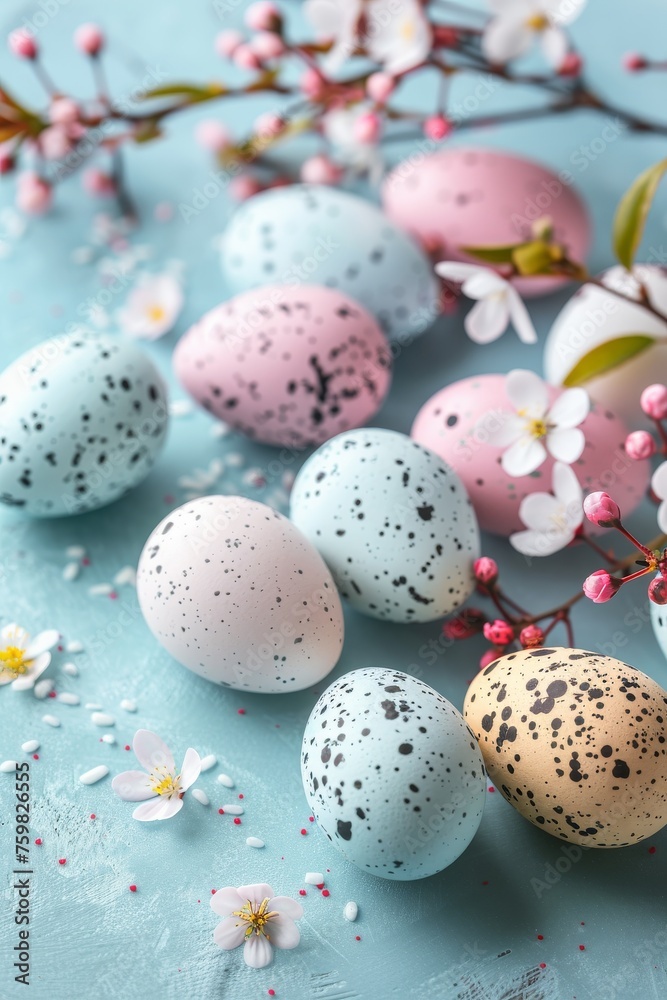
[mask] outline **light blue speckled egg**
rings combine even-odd
[[[14,361],[0,376],[0,502],[35,516],[49,517],[80,513],[101,507],[120,497],[145,478],[164,442],[168,423],[167,390],[155,365],[134,344],[114,335],[71,333],[46,340]]]
[[[302,745],[302,780],[310,808],[323,832],[348,860],[371,874],[394,880],[416,880],[442,871],[459,857],[476,833],[482,817],[486,791],[485,769],[480,749],[462,715],[451,703],[419,679],[393,669],[373,667],[353,671],[336,680],[320,697],[307,722]]]
[[[315,284],[337,289],[353,298],[371,312],[390,339],[405,344],[428,328],[439,313],[439,288],[429,260],[417,244],[382,213],[379,208],[365,200],[330,187],[304,184],[269,190],[248,200],[236,212],[221,240],[221,264],[228,290],[235,294],[267,284]]]
[[[481,551],[477,520],[469,498],[457,474],[434,453],[399,432],[369,427],[339,434],[317,450],[298,472],[291,495],[291,518],[322,554],[341,593],[357,610],[374,617],[401,623],[434,621],[452,612],[470,596],[474,587],[473,563]]]

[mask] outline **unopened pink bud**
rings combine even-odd
[[[640,404],[642,409],[645,414],[655,420],[661,420],[667,418],[667,386],[657,383],[646,387],[640,396]]]
[[[630,433],[626,439],[625,444],[625,450],[628,457],[634,460],[642,460],[651,457],[656,451],[656,444],[651,434],[646,431],[641,430]]]
[[[489,557],[482,556],[476,560],[473,565],[473,572],[476,580],[481,583],[486,584],[492,583],[497,579],[499,570],[496,561]]]
[[[637,53],[632,52],[624,55],[623,57],[622,64],[624,69],[629,72],[637,72],[645,69],[648,63],[645,57]]]
[[[485,618],[484,612],[479,609],[470,607],[464,609],[455,616],[443,624],[442,631],[444,637],[449,640],[454,641],[463,640],[471,637],[481,631]]]
[[[16,203],[19,209],[28,214],[43,214],[50,208],[52,200],[52,187],[34,171],[26,171],[19,175],[17,186]]]
[[[498,658],[502,653],[494,649],[490,649],[484,653],[480,659],[479,664],[479,669],[483,670]]]
[[[424,123],[423,130],[427,138],[437,142],[441,141],[447,137],[453,130],[453,126],[451,122],[442,115],[436,115],[428,118]]]
[[[250,40],[250,48],[261,61],[266,61],[280,58],[285,53],[286,49],[285,45],[281,37],[274,32],[261,32]]]
[[[299,85],[301,92],[311,100],[318,101],[322,98],[326,90],[326,82],[320,73],[315,69],[311,67],[304,71],[299,80]]]
[[[253,3],[247,10],[245,14],[245,23],[251,30],[258,31],[268,31],[272,32],[279,31],[282,26],[282,17],[280,12],[275,4],[266,0],[259,0],[259,2]]]
[[[243,35],[237,30],[233,29],[229,29],[220,32],[216,37],[215,42],[215,49],[217,54],[224,58],[231,58],[236,50],[243,44],[245,40]]]
[[[257,56],[252,50],[249,44],[243,43],[234,50],[232,58],[234,64],[241,68],[249,70],[256,70],[260,68],[261,63]]]
[[[302,165],[300,173],[301,180],[306,183],[315,184],[327,184],[332,185],[338,183],[342,176],[343,171],[327,157],[324,155],[316,155],[306,160]]]
[[[514,631],[511,625],[507,622],[497,618],[495,621],[485,623],[483,627],[483,633],[486,639],[495,645],[503,648],[514,640]]]
[[[574,52],[569,52],[565,57],[558,70],[559,76],[568,78],[580,76],[583,66],[583,61],[580,55]]]
[[[0,148],[0,176],[11,172],[15,166],[15,160],[10,148],[4,149]]]
[[[259,181],[248,175],[236,177],[231,181],[229,187],[230,193],[235,200],[242,201],[249,199],[262,190],[262,187]]]
[[[594,492],[586,496],[583,506],[584,512],[588,520],[592,523],[602,527],[615,527],[620,523],[621,513],[618,504],[605,492]]]
[[[51,124],[71,124],[79,120],[79,108],[75,101],[66,97],[58,97],[53,99],[48,113]]]
[[[206,119],[197,125],[195,131],[195,138],[198,144],[204,148],[212,152],[217,153],[232,145],[232,139],[230,134],[226,127],[219,121],[214,119]]]
[[[46,159],[55,160],[64,158],[72,149],[72,139],[66,126],[62,125],[51,125],[40,132],[38,139],[39,147],[42,154]]]
[[[256,136],[260,137],[260,139],[267,140],[278,136],[285,128],[285,123],[284,119],[274,112],[265,112],[256,119],[253,130]]]
[[[20,28],[11,32],[8,37],[8,44],[11,51],[14,55],[20,58],[31,59],[35,59],[38,54],[38,48],[34,36],[26,29]]]
[[[353,129],[354,137],[358,142],[365,144],[373,144],[377,142],[381,133],[381,122],[379,116],[372,112],[368,112],[359,116],[354,123]]]
[[[667,604],[667,582],[661,575],[651,581],[648,588],[648,595],[650,600],[657,605],[663,605]]]
[[[606,570],[600,569],[587,577],[583,584],[584,595],[595,603],[604,603],[612,599],[616,594],[622,584],[622,580],[611,576]]]
[[[377,103],[384,104],[393,92],[395,88],[395,80],[390,74],[383,72],[377,72],[370,75],[366,82],[366,92],[369,98]]]
[[[530,624],[521,630],[519,638],[521,644],[523,648],[537,648],[543,646],[545,637],[542,629],[535,624]]]
[[[114,195],[116,192],[116,184],[112,176],[98,168],[91,168],[83,174],[82,182],[84,189],[88,194],[96,196],[107,197]]]
[[[77,47],[83,53],[93,57],[98,55],[103,49],[105,42],[105,38],[101,29],[96,25],[92,23],[85,23],[75,30],[74,37],[74,42]]]

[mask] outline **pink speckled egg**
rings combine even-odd
[[[411,233],[425,245],[442,249],[442,259],[469,261],[475,260],[458,250],[462,246],[481,246],[509,244],[532,238],[532,223],[547,216],[552,221],[555,241],[565,245],[573,259],[583,262],[590,242],[590,227],[586,209],[572,187],[573,175],[565,170],[556,174],[537,163],[498,150],[462,147],[445,150],[421,158],[413,157],[398,165],[385,179],[382,195],[385,211],[393,221]],[[559,277],[518,279],[516,286],[523,295],[540,295],[551,291],[565,280]]]
[[[513,412],[505,391],[506,375],[492,374],[471,377],[449,385],[430,398],[418,413],[411,431],[413,439],[435,452],[458,473],[470,496],[481,528],[506,537],[524,527],[518,514],[521,501],[528,493],[552,491],[553,459],[549,456],[537,471],[527,476],[511,478],[499,464],[504,449],[486,444],[485,427],[490,432],[496,428],[503,412]],[[593,402],[591,411],[581,426],[587,439],[584,452],[573,468],[585,492],[605,490],[611,493],[625,516],[638,506],[647,488],[650,471],[648,461],[631,461],[624,452],[627,427],[608,410]],[[550,387],[549,394],[551,403],[563,391]]]
[[[317,445],[342,432],[362,425],[377,412],[390,386],[391,356],[387,341],[374,318],[354,300],[334,289],[312,286],[270,286],[240,294],[205,314],[181,339],[174,354],[174,369],[179,380],[200,405],[256,441],[276,445],[302,447]]]

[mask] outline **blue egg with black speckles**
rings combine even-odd
[[[37,517],[52,517],[82,513],[107,505],[132,489],[147,476],[164,442],[168,424],[167,389],[154,363],[133,344],[117,336],[87,333],[69,333],[43,342],[18,358],[0,376],[0,502]]]
[[[430,326],[439,313],[439,287],[427,256],[412,238],[387,218],[377,206],[354,195],[324,186],[303,184],[269,190],[249,199],[236,212],[221,240],[221,265],[228,289],[233,295],[268,284],[282,284],[290,286],[315,284],[335,289],[353,298],[370,312],[390,339],[405,344]]]

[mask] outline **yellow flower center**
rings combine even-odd
[[[30,661],[26,661],[24,657],[24,650],[15,646],[8,646],[0,651],[0,664],[2,669],[5,669],[13,673],[17,676],[26,673]]]
[[[537,439],[545,437],[548,432],[548,424],[542,419],[534,419],[529,422],[528,428],[531,436]]]
[[[157,323],[163,320],[166,315],[165,309],[160,305],[156,304],[148,307],[147,312],[148,319],[153,323]]]
[[[166,796],[170,798],[175,795],[181,796],[180,774],[175,776],[168,772],[163,766],[154,769],[150,776],[151,787],[156,794],[160,796]]]
[[[410,42],[414,39],[416,31],[414,22],[410,19],[405,19],[400,27],[399,32],[400,37],[406,42]]]
[[[539,32],[543,31],[549,27],[549,20],[544,14],[535,14],[528,18],[525,23],[526,27],[536,32]]]
[[[247,923],[248,925],[245,931],[245,936],[249,937],[254,933],[257,935],[263,935],[270,941],[270,936],[266,928],[269,921],[274,917],[278,915],[277,911],[268,911],[269,898],[267,896],[259,906],[255,908],[249,899],[244,906],[238,911],[234,911],[232,915]]]

